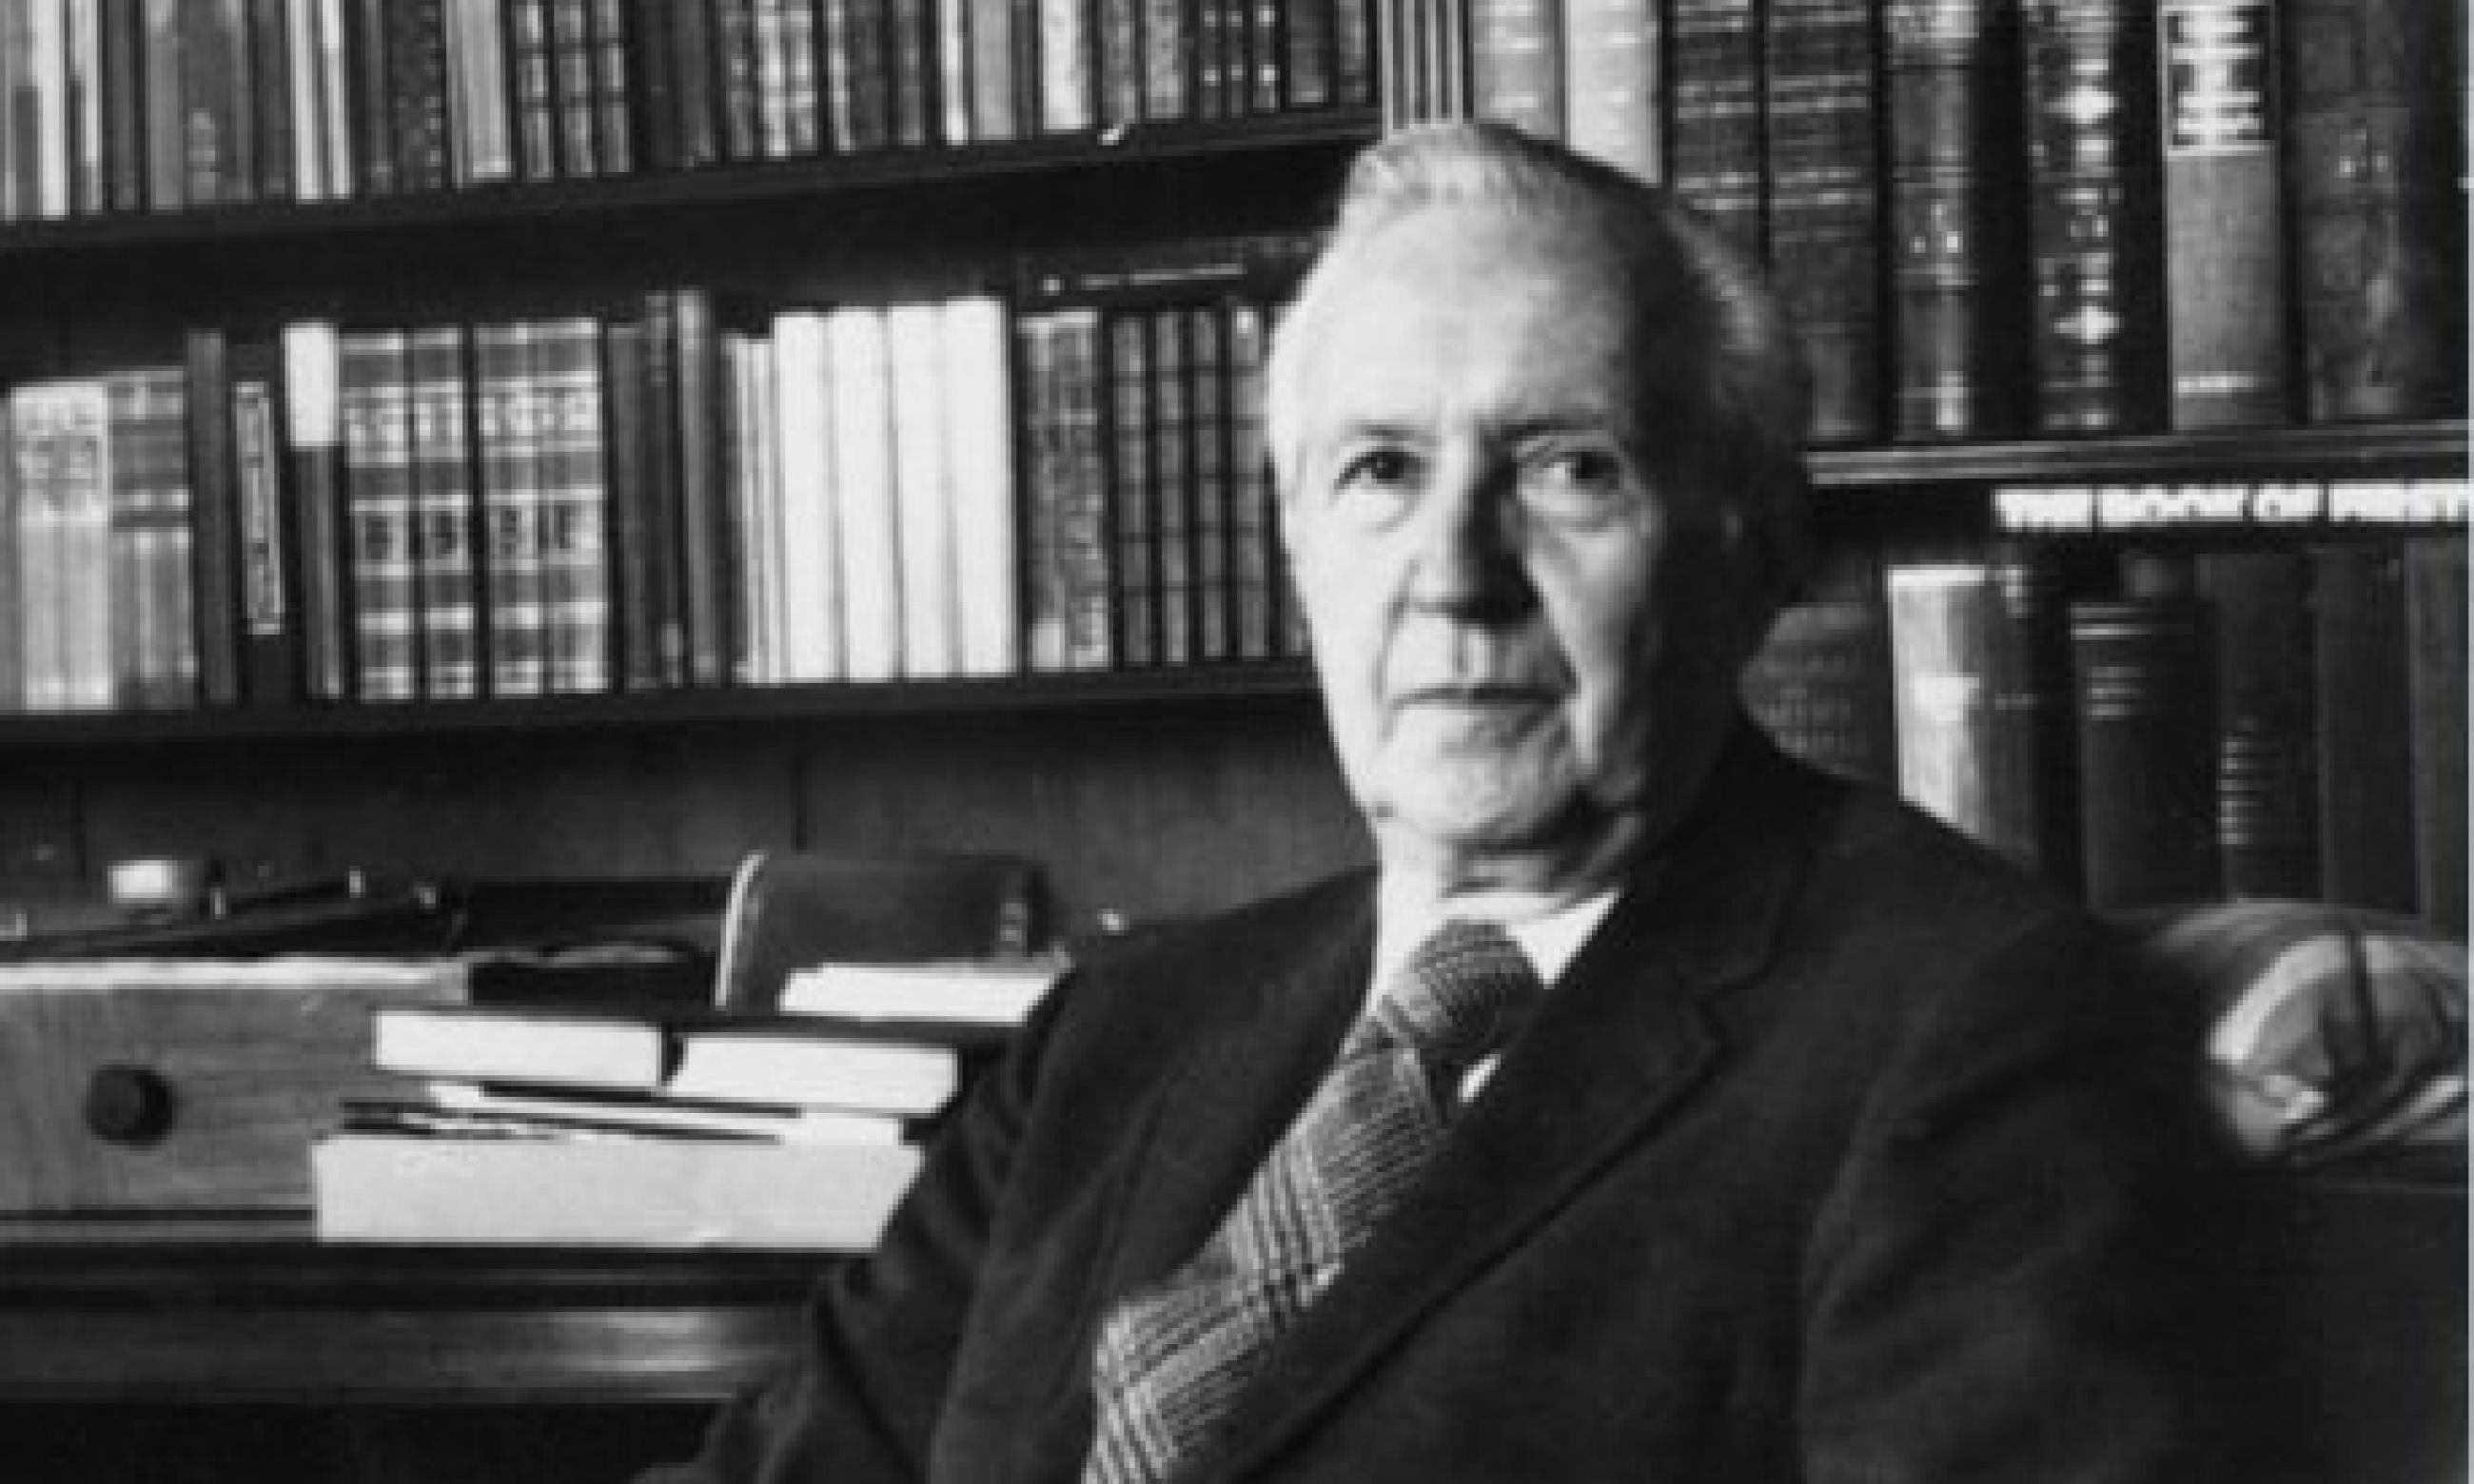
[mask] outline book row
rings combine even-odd
[[[352,199],[925,146],[951,147],[1366,104],[1370,98],[1371,44],[1365,0],[0,0],[0,221]]]
[[[1279,586],[1259,409],[1265,309],[1236,294],[1012,310],[990,294],[899,304],[738,311],[690,287],[647,294],[636,313],[397,328],[297,322],[265,338],[195,331],[182,363],[28,383],[9,391],[0,434],[0,707],[43,712],[259,704],[442,701],[697,686],[909,680],[1282,658],[1302,645]]]
[[[2463,400],[2462,15],[2426,0],[1382,0],[1379,91],[1391,121],[1479,114],[1566,141],[1673,188],[1767,263],[1808,343],[1817,395],[1813,437],[1827,443],[2109,433],[2445,415]]]
[[[1960,553],[1838,552],[1806,599],[1786,610],[1746,682],[1748,706],[1790,750],[1833,770],[1886,784],[1968,833],[2108,908],[2156,906],[2230,897],[2316,899],[2419,915],[2461,932],[2465,925],[2467,543],[2462,532],[2355,536],[2296,545],[2242,544],[2076,550],[2073,542],[2004,538]]]

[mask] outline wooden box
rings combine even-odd
[[[378,1004],[453,1001],[464,997],[465,969],[459,964],[303,957],[255,961],[134,960],[0,966],[0,1211],[55,1213],[302,1210],[310,1205],[308,1148],[314,1134],[335,1123],[345,1097],[402,1090],[403,1082],[370,1065],[370,1011]]]

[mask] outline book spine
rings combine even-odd
[[[288,60],[285,75],[295,200],[304,203],[332,200],[336,194],[330,182],[325,155],[318,94],[317,0],[282,0],[283,50]]]
[[[117,212],[138,211],[145,208],[145,161],[143,57],[145,27],[142,0],[101,0],[102,56],[105,115],[105,209]],[[6,115],[0,113],[0,139],[10,132]]]
[[[651,417],[646,391],[646,327],[641,320],[623,320],[607,325],[604,337],[605,422],[609,432],[609,472],[611,487],[611,529],[618,684],[627,691],[649,691],[664,685],[651,589],[653,564],[661,545],[652,513],[646,465],[649,441],[645,428]]]
[[[2312,675],[2318,761],[2320,874],[2324,898],[2336,903],[2406,913],[2416,910],[2413,778],[2403,547],[2393,539],[2368,539],[2318,545],[2311,551]]]
[[[840,603],[832,458],[830,363],[823,311],[804,308],[781,311],[773,319],[775,418],[783,507],[784,605],[786,612],[785,679],[810,683],[837,679],[841,670]]]
[[[1478,115],[1509,124],[1542,138],[1561,138],[1564,122],[1561,69],[1560,17],[1553,0],[1471,0],[1469,24],[1473,46],[1474,105]]]
[[[1276,497],[1269,455],[1263,407],[1266,345],[1266,313],[1259,304],[1238,299],[1227,306],[1226,341],[1229,385],[1230,569],[1233,591],[1234,653],[1239,659],[1266,659],[1278,651],[1275,596],[1280,562],[1277,549]]]
[[[934,124],[938,108],[935,88],[934,19],[929,0],[889,0],[887,30],[893,142],[910,148],[925,146],[934,139]]]
[[[500,0],[448,0],[446,35],[449,66],[449,112],[453,124],[455,184],[468,187],[514,180],[518,173],[515,119],[510,105],[514,83],[508,47],[507,18]]]
[[[292,60],[287,32],[285,0],[249,0],[253,123],[257,167],[256,195],[261,203],[278,203],[295,199],[296,124],[292,105]]]
[[[15,442],[15,421],[7,393],[0,391],[0,623],[6,626],[0,633],[0,714],[13,714],[27,709],[25,666],[28,633],[27,583],[25,579],[25,503],[21,498]],[[5,96],[5,84],[0,83],[0,96]]]
[[[1235,657],[1234,514],[1232,379],[1228,357],[1225,304],[1187,308],[1184,326],[1189,371],[1190,479],[1193,495],[1193,578],[1195,596],[1195,658],[1205,661],[1224,661]]]
[[[188,69],[183,61],[182,10],[176,0],[146,0],[140,70],[147,100],[144,112],[144,181],[148,209],[158,212],[179,211],[186,205],[190,184],[186,90]],[[45,53],[46,22],[60,23],[57,0],[38,0],[29,8],[35,55],[39,60]],[[42,210],[39,215],[61,215],[65,211]]]
[[[2067,605],[2067,565],[2053,546],[2028,539],[1995,539],[1986,550],[1991,597],[1988,663],[1993,742],[1991,762],[1993,817],[1990,844],[2016,862],[2069,891],[2080,889],[2079,813]]]
[[[655,639],[654,664],[662,686],[684,686],[689,681],[689,647],[682,526],[676,290],[648,293],[645,299],[643,458],[647,520],[654,535],[650,544],[645,598]]]
[[[299,515],[288,487],[291,470],[283,441],[281,386],[272,354],[261,358],[252,347],[246,359],[267,364],[243,368],[244,352],[235,348],[231,410],[238,532],[244,697],[254,706],[284,706],[300,701],[305,693],[303,590]]]
[[[704,686],[727,684],[736,635],[732,633],[729,555],[724,530],[726,515],[725,425],[721,413],[725,388],[716,308],[711,292],[691,286],[673,295],[673,365],[677,396],[674,417],[678,439],[680,543],[688,683]]]
[[[1833,550],[1824,561],[1803,596],[1783,609],[1761,649],[1746,668],[1741,689],[1747,710],[1790,755],[1840,776],[1893,788],[1898,785],[1898,740],[1893,707],[1888,609],[1881,559],[1869,547]]]
[[[547,689],[547,635],[541,546],[540,402],[530,322],[509,322],[473,328],[477,463],[485,541],[483,562],[487,615],[484,672],[492,696],[533,697]]]
[[[434,700],[469,700],[482,694],[479,586],[474,527],[476,513],[473,455],[473,399],[466,333],[459,325],[433,325],[415,329],[407,336],[406,362],[410,384],[411,457],[415,507],[420,662],[424,697]]]
[[[679,165],[691,168],[716,163],[724,158],[721,114],[723,78],[719,18],[711,0],[669,5],[667,24],[675,55],[673,72],[679,125]]]
[[[1170,121],[1198,115],[1197,85],[1197,48],[1193,26],[1194,14],[1185,0],[1143,0],[1140,15],[1140,35],[1145,56],[1143,115],[1152,121]]]
[[[736,160],[760,158],[763,105],[757,11],[762,0],[710,0],[714,11],[713,33],[720,110],[720,146],[724,157]]]
[[[1159,663],[1161,624],[1155,526],[1159,499],[1153,465],[1156,376],[1143,310],[1111,310],[1106,321],[1106,484],[1113,562],[1110,591],[1115,662],[1128,666],[1148,666]]]
[[[1022,82],[1015,60],[1014,9],[1010,3],[984,3],[973,9],[969,24],[971,46],[969,72],[971,83],[970,137],[978,142],[997,142],[1023,137],[1023,115],[1018,104]]]
[[[108,708],[133,710],[185,704],[173,672],[178,663],[169,621],[176,605],[186,613],[186,509],[176,509],[166,495],[185,489],[180,423],[185,418],[179,372],[154,368],[117,371],[107,376],[109,504],[109,525]],[[167,558],[179,556],[180,572],[169,571]],[[175,515],[180,541],[174,542]]]
[[[2267,0],[2164,0],[2158,11],[2166,334],[2171,425],[2180,429],[2278,425],[2289,418],[2291,394],[2283,208],[2276,151],[2281,126],[2274,7]]]
[[[637,153],[643,169],[654,172],[676,170],[692,163],[685,155],[683,102],[678,75],[678,57],[671,31],[674,0],[618,0],[625,6],[629,81],[634,86]]]
[[[289,459],[292,527],[298,534],[302,655],[304,695],[312,701],[338,702],[352,700],[353,689],[347,475],[342,443],[339,331],[328,322],[297,322],[282,328],[284,433]]]
[[[548,689],[566,694],[609,690],[613,681],[608,452],[603,412],[601,324],[591,317],[571,315],[535,324],[534,351],[539,403],[540,536]]]
[[[596,157],[604,175],[627,175],[639,169],[640,152],[636,117],[639,70],[632,10],[628,0],[588,0],[591,56],[591,90]]]
[[[69,148],[71,212],[85,216],[103,211],[106,200],[105,164],[106,112],[103,91],[104,53],[102,35],[101,0],[70,0],[66,80],[69,90]]]
[[[1281,46],[1285,106],[1290,109],[1308,110],[1328,107],[1334,99],[1334,0],[1284,0],[1281,10]],[[1558,118],[1556,137],[1562,137],[1563,121]],[[1556,65],[1559,81],[1563,70],[1560,54]],[[1561,26],[1559,22],[1557,43],[1559,49]]]
[[[557,68],[550,30],[550,0],[504,0],[505,52],[512,89],[512,113],[517,179],[533,183],[556,180],[560,173],[559,146],[561,127],[556,80]]]
[[[827,91],[830,131],[841,151],[861,152],[884,148],[892,141],[891,68],[886,0],[822,0],[831,64]]]
[[[2286,12],[2287,117],[2286,189],[2293,224],[2307,414],[2317,421],[2437,416],[2464,406],[2464,205],[2454,190],[2447,7],[2425,0],[2294,0]]]
[[[792,156],[811,156],[822,151],[823,103],[819,69],[817,0],[782,0],[780,26],[785,152]],[[959,6],[952,9],[957,16],[966,13]]]
[[[2098,909],[2165,905],[2217,898],[2221,882],[2216,827],[2213,697],[2205,609],[2194,594],[2159,593],[2113,600],[2080,599],[2069,608],[2080,780],[2081,858],[2087,899]]]
[[[351,15],[354,7],[349,0],[319,0],[314,25],[317,47],[315,55],[316,116],[327,175],[327,200],[352,200],[366,194],[369,183],[360,166],[365,154],[353,107],[355,70],[352,66]]]
[[[1186,339],[1183,311],[1162,306],[1146,312],[1151,340],[1150,387],[1151,518],[1158,663],[1191,664],[1198,656],[1197,499],[1192,396],[1191,347]]]
[[[1012,386],[1008,371],[1007,311],[996,297],[982,294],[954,298],[941,306],[946,397],[944,413],[954,506],[956,577],[959,612],[958,661],[964,675],[1007,677],[1022,669],[1023,605],[1018,562],[1020,528],[1017,513]]]
[[[724,565],[730,574],[732,646],[727,660],[731,682],[741,684],[774,684],[784,681],[782,587],[783,562],[778,541],[778,491],[768,485],[771,381],[770,341],[736,327],[720,331],[724,466],[723,536]]]
[[[354,330],[339,339],[343,450],[348,491],[355,665],[360,701],[376,703],[405,702],[420,698],[420,585],[415,544],[416,517],[408,403],[411,395],[404,334],[394,330]]]
[[[931,679],[953,675],[958,668],[953,512],[942,413],[944,395],[940,312],[933,302],[895,305],[885,314],[892,399],[895,503],[902,617],[901,674]]]
[[[11,397],[22,506],[20,530],[27,625],[23,665],[28,709],[43,711],[100,710],[112,705],[109,419],[109,390],[100,378],[74,378],[19,387]]]
[[[187,459],[192,499],[192,584],[199,665],[199,697],[208,706],[230,706],[241,700],[241,642],[238,587],[238,521],[235,458],[232,443],[230,366],[226,333],[216,328],[197,328],[185,333]]]
[[[1657,0],[1564,0],[1563,72],[1566,112],[1563,137],[1574,148],[1655,183],[1666,177],[1668,103],[1661,84],[1667,53],[1664,22]],[[1349,18],[1360,13],[1360,0],[1336,0],[1344,42],[1349,34]],[[1340,91],[1345,102],[1348,91],[1345,83]]]
[[[1097,57],[1098,127],[1104,132],[1130,129],[1144,121],[1148,87],[1142,21],[1143,0],[1094,0],[1093,29]]]
[[[595,0],[549,0],[548,14],[559,173],[569,178],[587,179],[605,173],[600,153],[595,41],[593,34],[591,9]]]
[[[1037,92],[1041,132],[1051,133],[1077,132],[1093,129],[1096,123],[1095,66],[1091,16],[1082,0],[1039,0],[1037,48],[1039,66]]]
[[[2013,227],[2019,203],[2008,185],[2021,172],[2017,13],[2011,6],[1980,0],[1890,0],[1884,14],[1893,390],[1895,433],[1913,441],[1980,438],[2017,430],[2022,419],[2015,347],[2025,338],[2015,315],[2025,249]]]
[[[1725,0],[1671,0],[1667,17],[1671,97],[1666,180],[1686,200],[1701,209],[1730,241],[1756,256],[1764,250],[1765,232],[1762,215],[1762,10]]]
[[[1079,311],[1036,310],[1024,313],[1014,322],[1015,376],[1021,391],[1022,561],[1023,645],[1026,667],[1034,674],[1065,670],[1068,598],[1061,515],[1067,497],[1062,342]]]
[[[395,0],[388,12],[389,31],[386,51],[393,141],[400,187],[407,192],[442,191],[451,183],[452,130],[449,112],[449,74],[443,0]]]
[[[1770,0],[1765,39],[1764,132],[1768,160],[1768,255],[1774,283],[1805,344],[1812,380],[1811,442],[1822,444],[1860,443],[1880,439],[1883,428],[1881,387],[1882,340],[1880,234],[1882,229],[1878,43],[1871,6],[1862,0]]]
[[[855,304],[829,311],[826,324],[833,406],[833,445],[841,589],[845,676],[854,681],[890,681],[902,672],[903,604],[899,512],[896,505],[894,402],[887,327],[883,310]]]
[[[1993,844],[1998,831],[1991,672],[1992,586],[1988,568],[1979,561],[1938,562],[1894,562],[1885,575],[1901,795],[1980,843]]]
[[[174,364],[143,369],[135,373],[143,388],[136,451],[145,496],[137,548],[142,622],[137,706],[154,709],[190,708],[199,703],[201,662],[196,594],[194,494],[187,447],[188,402],[186,367]]]
[[[2414,857],[2420,913],[2432,922],[2462,937],[2467,929],[2468,601],[2468,551],[2465,534],[2459,531],[2410,538],[2405,549],[2411,746],[2415,807]]]
[[[2155,180],[2154,24],[2147,5],[2127,0],[2033,0],[2025,9],[2024,46],[2028,103],[2029,233],[2035,312],[2034,347],[2036,426],[2047,434],[2113,433],[2149,429],[2162,421],[2162,371],[2156,328],[2161,324],[2162,269]]]
[[[2214,611],[2217,743],[2217,820],[2222,888],[2230,897],[2314,899],[2320,896],[2316,741],[2313,675],[2296,658],[2312,652],[2306,559],[2298,549],[2209,551],[2197,557],[2200,586]]]
[[[363,195],[390,196],[404,189],[400,145],[394,134],[395,106],[391,95],[393,0],[352,0],[347,16],[345,84],[355,167]]]

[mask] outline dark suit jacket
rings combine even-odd
[[[2182,1403],[2172,1349],[2175,1274],[2155,1224],[2193,1173],[2191,1076],[2156,1054],[2171,1042],[2083,915],[1900,804],[1823,779],[1746,740],[1674,849],[1640,875],[1509,1051],[1429,1175],[1313,1308],[1199,1479],[1791,1481],[2107,1481],[2174,1477]],[[1066,984],[952,1125],[875,1260],[837,1272],[814,1301],[813,1351],[778,1388],[724,1413],[690,1480],[1075,1480],[1089,1440],[1091,1329],[1110,1299],[1183,1261],[1217,1221],[1313,1085],[1360,1002],[1370,962],[1371,879],[1354,876],[1096,956]]]

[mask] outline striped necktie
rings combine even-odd
[[[1516,944],[1495,926],[1454,921],[1428,937],[1390,984],[1380,1004],[1353,1027],[1328,1073],[1221,1226],[1183,1268],[1125,1299],[1104,1320],[1095,1351],[1094,1384],[1100,1413],[1083,1484],[1156,1484],[1208,1443],[1265,1363],[1274,1341],[1322,1290],[1441,1146],[1461,1076],[1506,1042],[1543,987]]]

